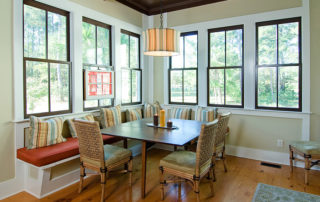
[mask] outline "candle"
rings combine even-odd
[[[172,128],[173,125],[171,120],[170,119],[167,123],[167,127],[170,128]]]
[[[154,121],[153,119],[154,123],[153,121],[154,126],[158,126],[159,122],[159,118],[158,114],[155,114],[154,117]]]
[[[160,110],[160,127],[165,127],[165,110]]]

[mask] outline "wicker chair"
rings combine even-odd
[[[161,195],[161,199],[164,200],[164,184],[171,182],[164,180],[164,175],[165,173],[173,175],[186,180],[192,183],[194,191],[197,196],[197,201],[200,201],[200,197],[199,186],[200,180],[208,173],[210,177],[210,184],[212,195],[214,195],[213,185],[213,181],[211,179],[213,173],[211,161],[212,157],[212,148],[214,144],[215,133],[217,126],[217,120],[206,124],[203,124],[201,130],[200,135],[198,141],[196,152],[188,151],[176,151],[170,154],[164,158],[160,161],[160,177]],[[176,180],[172,182],[177,182]],[[183,180],[179,180],[180,182]]]
[[[82,191],[83,181],[86,175],[85,168],[95,171],[99,173],[101,177],[101,186],[102,190],[101,197],[101,201],[104,201],[105,189],[106,180],[107,176],[111,170],[124,164],[127,169],[124,171],[129,173],[129,182],[131,187],[132,175],[132,154],[130,150],[118,147],[111,145],[103,145],[103,141],[98,122],[87,121],[81,120],[74,120],[75,125],[79,143],[80,159],[80,178],[79,193]]]
[[[215,170],[215,164],[217,157],[221,156],[220,157],[223,162],[225,172],[227,172],[227,168],[225,154],[225,138],[229,131],[228,125],[231,113],[225,113],[218,116],[218,124],[215,137],[213,151],[212,159],[213,171],[213,177],[214,181],[216,181]]]

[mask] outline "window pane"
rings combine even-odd
[[[220,67],[225,66],[225,33],[223,30],[222,32],[218,32],[210,33],[210,66],[213,67]]]
[[[57,111],[68,110],[69,108],[69,88],[70,90],[69,83],[69,65],[67,64],[52,64],[51,62],[50,67],[50,88],[51,92],[50,96],[51,102],[51,111]]]
[[[299,63],[299,22],[294,22],[296,23],[279,24],[279,63],[282,64],[286,64]]]
[[[180,37],[180,54],[176,56],[172,56],[171,59],[172,57],[172,68],[183,68],[183,57],[184,51],[183,53],[184,48],[183,37]]]
[[[136,37],[130,36],[130,68],[139,68],[139,39]]]
[[[276,67],[264,67],[262,68],[258,68],[258,106],[263,107],[261,106],[268,107],[276,107],[277,105],[277,93],[276,74]]]
[[[227,66],[242,66],[242,31],[240,28],[239,30],[235,30],[227,31],[226,36],[227,40],[226,44],[227,42],[226,52],[227,50],[226,56]]]
[[[48,112],[48,93],[49,95],[48,88],[48,63],[40,62],[35,62],[27,61],[26,64],[26,86],[27,114],[32,114],[37,113]]]
[[[197,71],[195,70],[185,70],[184,73],[184,102],[187,103],[196,103],[197,101]]]
[[[224,69],[210,69],[209,72],[209,97],[209,103],[212,104],[224,104]]]
[[[121,34],[121,44],[120,49],[121,63],[121,67],[125,67],[129,68],[129,35],[123,34]]]
[[[132,70],[132,102],[138,102],[142,101],[140,99],[141,96],[140,95],[141,91],[140,93],[141,85],[141,72],[139,71]]]
[[[91,24],[83,22],[82,25],[82,49],[83,63],[92,64],[96,64],[96,41],[95,26]]]
[[[258,45],[259,49],[258,51],[259,65],[268,64],[277,64],[277,25],[272,25],[268,26],[262,26],[258,28]]]
[[[94,108],[98,107],[98,100],[86,100],[88,101],[84,101],[84,108]]]
[[[226,69],[226,105],[241,105],[242,101],[242,96],[241,85],[242,81],[241,77],[242,77],[240,68],[236,68],[238,69]]]
[[[103,28],[98,26],[97,29],[97,63],[100,65],[105,65],[109,66],[110,64],[110,42],[109,33],[109,29]]]
[[[192,68],[198,67],[197,66],[197,35],[192,35],[188,36],[185,36],[185,68],[191,67]]]
[[[279,73],[278,71],[279,77],[279,87],[278,85],[279,93],[279,107],[294,108],[299,108],[299,68],[298,66],[288,67],[279,67]]]
[[[46,11],[33,7],[26,5],[24,5],[24,57],[42,58],[46,58]]]
[[[122,103],[130,103],[131,101],[131,79],[130,70],[122,70],[122,87],[121,85],[122,91]]]
[[[181,102],[183,101],[182,96],[182,71],[170,71],[170,82],[171,98],[171,102]]]
[[[48,13],[48,57],[49,59],[58,60],[62,60],[66,61],[67,59],[67,32],[66,21],[66,17],[61,15],[49,12]]]
[[[108,106],[112,105],[112,99],[101,99],[103,100],[99,100],[100,107],[101,106]]]

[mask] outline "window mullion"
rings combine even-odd
[[[225,30],[225,60],[224,75],[224,105],[226,105],[226,73],[227,59],[227,40],[226,33],[227,33]]]
[[[48,112],[51,112],[51,80],[50,73],[51,75],[50,67],[51,67],[49,62],[47,63],[48,73],[48,105],[49,109],[48,107]]]
[[[276,55],[277,59],[276,72],[276,82],[277,88],[276,86],[277,92],[277,108],[279,108],[279,80],[278,76],[279,68],[279,24],[277,24],[277,37],[276,35],[277,39],[277,57]]]

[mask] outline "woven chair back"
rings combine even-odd
[[[80,160],[84,163],[92,164],[93,161],[96,165],[98,163],[100,164],[100,168],[105,168],[104,157],[103,141],[98,122],[92,121],[79,120],[75,119],[74,122],[79,143]]]
[[[231,113],[227,113],[219,115],[218,122],[214,144],[216,146],[223,144],[224,144],[226,134],[230,117]]]
[[[196,153],[196,175],[199,176],[201,166],[202,166],[209,161],[211,161],[212,155],[212,149],[214,145],[215,134],[216,132],[218,120],[215,120],[215,121],[207,123],[208,124],[203,124],[202,127],[198,141]]]

